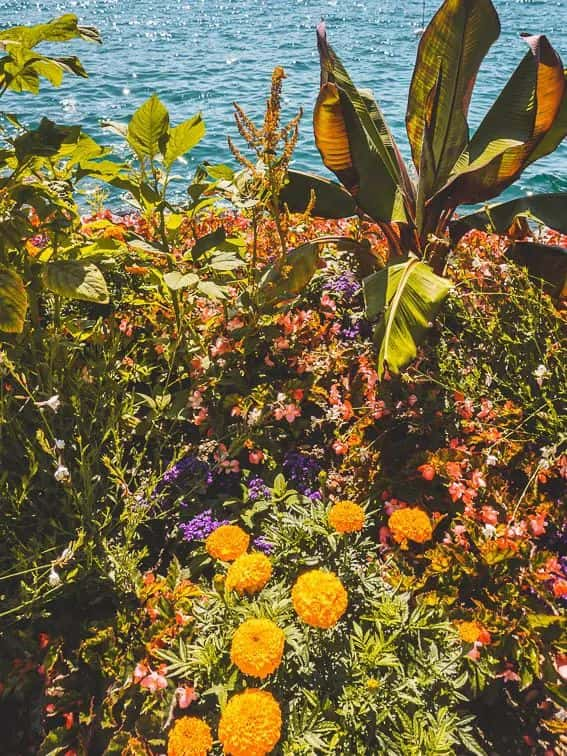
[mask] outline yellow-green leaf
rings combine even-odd
[[[8,267],[0,266],[0,330],[11,333],[21,333],[23,329],[28,303],[28,299],[24,284],[18,273]]]

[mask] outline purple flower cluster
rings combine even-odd
[[[197,515],[193,519],[186,523],[181,523],[179,527],[183,534],[184,539],[190,542],[196,540],[206,539],[212,532],[222,525],[230,524],[228,520],[219,521],[212,517],[212,509],[208,509]]]
[[[345,301],[349,301],[359,294],[361,287],[360,283],[352,272],[345,272],[329,281],[329,286],[333,294],[340,294]]]
[[[342,328],[340,334],[343,339],[349,340],[353,340],[360,336],[361,330],[361,321],[356,321],[349,326]]]
[[[261,499],[270,499],[270,489],[266,485],[263,479],[259,477],[253,477],[248,482],[248,493],[250,502],[255,502]]]
[[[296,451],[291,451],[286,454],[283,462],[283,466],[286,476],[299,492],[312,498],[314,494],[319,493],[316,489],[317,479],[322,467],[314,458]]]
[[[188,475],[205,477],[207,484],[212,483],[212,474],[207,463],[199,459],[193,455],[187,455],[176,463],[165,472],[162,478],[163,485],[170,485],[176,482],[180,479]]]
[[[271,555],[274,550],[274,545],[261,536],[259,536],[253,540],[253,546],[258,550],[262,552],[267,555]]]

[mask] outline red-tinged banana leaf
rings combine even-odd
[[[403,189],[412,185],[399,152],[377,104],[365,93],[361,93],[354,85],[342,63],[328,43],[326,37],[325,27],[322,22],[317,29],[321,68],[321,88],[314,111],[314,126],[315,140],[325,164],[354,196],[359,207],[377,221],[404,223],[408,221],[407,205],[411,206],[412,198],[407,196]]]
[[[311,211],[313,216],[331,219],[343,218],[356,215],[356,204],[352,196],[339,184],[313,174],[290,170],[288,174],[288,181],[280,193],[280,201],[286,204],[290,212],[301,213],[305,211],[309,204],[313,193],[315,198],[315,202]]]
[[[466,150],[469,140],[469,129],[467,119],[469,105],[478,70],[489,49],[500,34],[500,24],[491,0],[445,0],[421,37],[413,76],[409,93],[406,126],[415,166],[419,171],[422,165],[422,153],[428,97],[439,78],[438,106],[431,126],[432,136],[430,145],[433,159],[432,188],[436,191],[444,185],[460,157]]]
[[[565,84],[565,89],[560,109],[558,114],[552,126],[529,156],[528,165],[548,154],[552,153],[567,135],[567,69],[564,70]]]
[[[567,248],[555,245],[548,245],[532,242],[521,241],[513,244],[507,251],[507,255],[517,263],[527,268],[531,275],[541,279],[548,285],[553,295],[563,297],[567,297]]]
[[[443,301],[452,287],[451,282],[435,274],[428,264],[415,257],[411,257],[404,262],[389,266],[364,279],[363,286],[367,317],[371,319],[381,316],[374,333],[374,338],[379,347],[378,364],[377,368],[379,376],[383,376],[386,367],[390,373],[398,374],[416,357],[418,345],[422,341]]]
[[[470,142],[467,155],[459,160],[459,170],[430,202],[436,206],[454,206],[482,202],[495,197],[516,180],[528,163],[531,156],[553,126],[561,111],[565,89],[565,78],[561,59],[544,35],[524,37],[530,49],[488,113]],[[462,169],[463,164],[468,158],[468,167]]]
[[[517,218],[526,218],[545,225],[567,235],[567,192],[553,193],[521,197],[510,201],[489,206],[482,210],[465,215],[450,223],[449,229],[451,239],[454,245],[470,230],[476,229],[492,233],[505,234],[512,229]]]

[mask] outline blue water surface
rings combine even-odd
[[[104,41],[102,46],[81,42],[66,46],[66,53],[79,54],[90,76],[87,80],[69,77],[58,90],[46,85],[39,96],[6,94],[0,109],[16,113],[26,122],[35,123],[42,114],[60,122],[80,123],[89,134],[123,152],[120,140],[99,126],[102,119],[127,121],[134,109],[156,91],[170,109],[174,123],[202,110],[208,133],[185,165],[178,163],[178,192],[186,185],[198,161],[233,162],[227,147],[227,135],[236,135],[231,104],[236,99],[253,117],[261,117],[273,67],[281,64],[288,74],[284,89],[284,111],[290,118],[301,105],[305,112],[294,165],[324,173],[311,130],[312,107],[318,90],[319,69],[314,28],[322,16],[327,20],[329,38],[358,85],[373,89],[405,155],[409,154],[404,125],[406,99],[417,48],[424,4],[419,0],[0,0],[0,27],[41,22],[69,11],[78,15],[81,23],[98,26]],[[527,49],[519,33],[546,33],[567,64],[567,2],[563,0],[495,0],[503,31],[481,68],[471,107],[470,124],[477,125]],[[529,168],[507,196],[525,192],[567,191],[567,141],[554,153]],[[425,0],[425,18],[431,17],[439,3]]]

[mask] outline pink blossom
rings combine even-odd
[[[276,420],[280,420],[284,418],[291,424],[295,419],[301,415],[301,410],[294,403],[289,403],[282,407],[276,407],[274,411],[274,415]]]
[[[179,708],[184,709],[189,707],[191,703],[198,699],[194,688],[190,686],[183,686],[179,687],[175,691]]]
[[[481,519],[484,523],[492,525],[496,525],[498,522],[498,511],[490,506],[483,506],[481,510]]]
[[[215,342],[211,349],[211,357],[215,358],[224,354],[231,351],[232,347],[232,342],[224,337],[218,337]]]
[[[152,671],[151,673],[141,680],[140,685],[148,690],[153,693],[168,686],[166,677],[156,671]]]
[[[144,662],[139,662],[136,666],[133,675],[133,679],[135,683],[138,683],[148,674],[149,670],[148,666]]]
[[[531,529],[534,536],[541,536],[546,532],[547,522],[544,514],[539,513],[529,519],[529,524]]]
[[[249,452],[249,462],[252,464],[259,464],[263,462],[265,456],[262,450],[254,450]]]

